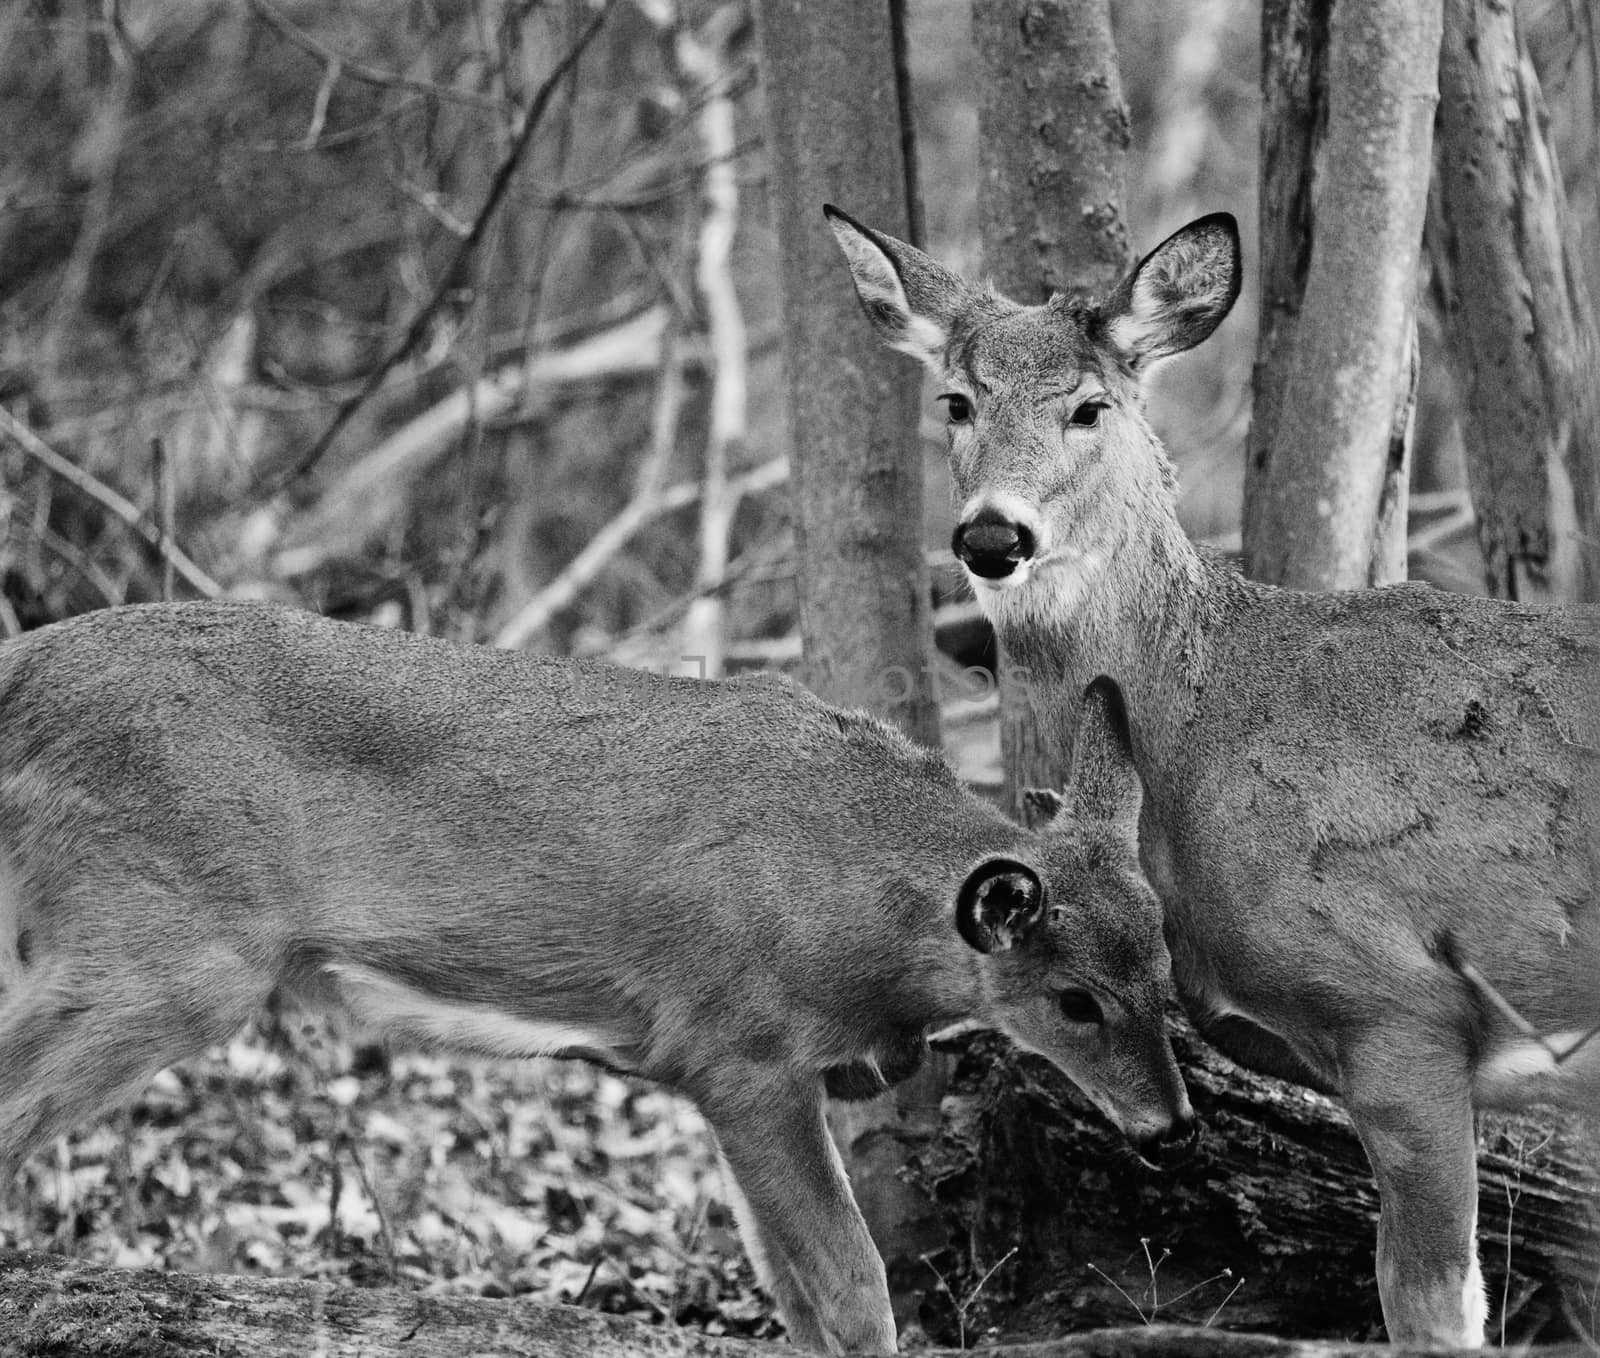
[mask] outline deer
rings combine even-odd
[[[997,1030],[1058,1066],[1153,1163],[1184,1153],[1195,1123],[1164,1024],[1171,975],[1158,902],[1137,866],[1140,786],[1114,699],[1089,698],[1073,790],[1052,820],[1025,830],[962,784],[944,758],[866,714],[834,709],[781,678],[693,681],[448,642],[256,602],[200,602],[125,606],[58,622],[0,645],[0,1171],[8,1178],[39,1145],[139,1090],[156,1072],[230,1036],[272,997],[353,1019],[374,1034],[495,1057],[575,1057],[676,1090],[697,1105],[714,1136],[747,1252],[795,1343],[826,1352],[894,1353],[897,1338],[884,1271],[823,1120],[827,1094],[866,1098],[915,1071],[931,1034],[968,1024]]]
[[[1475,1110],[1554,1104],[1593,1114],[1600,1102],[1600,924],[1593,869],[1595,617],[1584,612],[1465,597],[1410,583],[1359,591],[1301,593],[1248,581],[1227,558],[1191,544],[1176,516],[1176,474],[1143,412],[1143,381],[1154,364],[1199,345],[1226,317],[1241,288],[1238,226],[1225,212],[1199,218],[1158,244],[1103,298],[1062,297],[1025,306],[948,269],[918,249],[825,206],[864,312],[882,340],[932,371],[945,409],[955,519],[952,548],[1028,694],[1046,739],[1068,750],[1085,686],[1109,683],[1120,697],[1144,797],[1138,831],[1141,863],[1162,901],[1178,996],[1201,1035],[1237,1063],[1338,1097],[1351,1115],[1380,1189],[1375,1270],[1386,1329],[1393,1343],[1481,1346],[1488,1312],[1476,1246]]]

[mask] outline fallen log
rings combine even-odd
[[[1068,1083],[1040,1060],[1012,1053],[995,1039],[978,1038],[966,1046],[944,1105],[943,1138],[909,1173],[942,1206],[949,1246],[929,1260],[918,1317],[930,1333],[948,1342],[990,1333],[1024,1339],[1152,1319],[1338,1340],[1376,1340],[1384,1334],[1373,1269],[1378,1199],[1366,1157],[1342,1109],[1312,1092],[1239,1069],[1179,1025],[1176,1047],[1204,1133],[1198,1155],[1178,1169],[1160,1173],[1143,1165]],[[1600,1329],[1600,1163],[1591,1129],[1552,1113],[1532,1117],[1481,1120],[1479,1241],[1491,1305],[1491,1338],[1527,1342],[1581,1338]]]
[[[294,1352],[335,1358],[586,1358],[781,1358],[794,1349],[770,1342],[732,1339],[566,1306],[507,1300],[415,1294],[390,1287],[370,1289],[303,1280],[107,1269],[49,1254],[0,1254],[0,1354],[5,1358],[53,1358],[89,1353],[99,1358],[185,1358],[189,1355],[271,1358]],[[1157,1325],[1072,1335],[1038,1343],[1008,1344],[983,1350],[994,1358],[1400,1358],[1400,1350],[1314,1341],[1291,1341],[1219,1330]],[[1577,1358],[1580,1348],[1549,1349],[1543,1358]],[[927,1350],[927,1358],[958,1358],[960,1350]]]

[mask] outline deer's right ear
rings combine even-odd
[[[1134,761],[1131,734],[1121,692],[1113,681],[1103,675],[1087,686],[1081,705],[1067,805],[1074,822],[1111,824],[1123,840],[1136,849],[1143,790]]]
[[[962,936],[971,947],[983,953],[1006,951],[1016,946],[1044,918],[1046,911],[1045,890],[1034,871],[1016,860],[994,858],[982,863],[971,872],[962,886],[957,901],[957,926]]]
[[[1199,219],[1180,229],[1150,252],[1121,283],[1100,309],[1107,338],[1136,370],[1156,360],[1189,350],[1210,335],[1230,311],[1240,291],[1242,274],[1237,223],[1231,214],[1217,213]]]
[[[861,224],[828,203],[822,209],[845,256],[862,309],[884,342],[936,369],[943,359],[953,319],[964,298],[965,286],[961,278],[912,246]]]

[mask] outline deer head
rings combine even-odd
[[[846,258],[859,299],[870,321],[887,344],[918,359],[934,373],[945,408],[957,522],[952,547],[981,596],[1011,592],[1051,567],[1067,567],[1075,577],[1091,577],[1119,541],[1123,515],[1172,498],[1172,471],[1142,412],[1141,379],[1154,363],[1200,344],[1227,315],[1241,287],[1237,225],[1230,214],[1208,215],[1181,229],[1151,251],[1104,300],[1089,303],[1057,296],[1040,305],[1024,306],[955,274],[912,246],[863,225],[831,206],[823,209]]]

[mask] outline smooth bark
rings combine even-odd
[[[1247,463],[1244,547],[1250,574],[1268,582],[1310,589],[1354,588],[1403,578],[1406,485],[1417,370],[1415,311],[1418,259],[1426,207],[1441,28],[1441,0],[1368,0],[1358,5],[1322,0],[1267,0],[1263,13],[1262,322],[1258,346],[1257,401]]]

